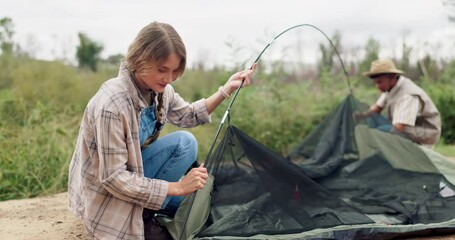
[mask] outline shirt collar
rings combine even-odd
[[[136,108],[140,109],[148,107],[148,104],[147,104],[145,99],[141,96],[140,91],[134,82],[135,81],[131,78],[130,71],[127,66],[126,63],[122,62],[119,68],[119,72],[118,77],[123,80],[125,84],[127,87],[129,93],[131,94],[133,103]]]
[[[403,76],[400,76],[397,81],[395,85],[394,85],[390,91],[387,91],[391,94],[393,94],[398,91],[398,90],[401,86],[403,81],[404,81],[402,77]]]

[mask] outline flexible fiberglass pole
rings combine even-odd
[[[351,86],[349,80],[348,74],[346,70],[343,62],[336,48],[328,36],[321,30],[315,26],[310,24],[300,24],[291,27],[283,31],[274,38],[271,42],[267,44],[257,57],[249,69],[251,70],[255,64],[259,61],[264,52],[281,36],[293,29],[301,27],[311,27],[315,29],[324,35],[324,37],[328,40],[335,52],[342,66],[345,75],[347,80],[347,83],[350,93],[352,93]],[[243,80],[236,90],[223,116],[219,126],[215,135],[215,137],[210,148],[204,163],[204,165],[208,170],[211,163],[209,162],[215,145],[218,139],[220,133],[223,127],[225,122],[229,115],[234,102],[242,87],[245,79],[241,79]],[[185,223],[183,226],[179,239],[183,240],[184,232],[186,229],[186,224],[190,215],[193,203],[195,198],[196,192],[195,192],[190,195],[190,206],[186,216],[185,217]]]
[[[348,87],[350,93],[352,93],[351,85],[350,84],[348,74],[345,67],[343,62],[336,48],[328,36],[321,30],[315,26],[310,24],[300,24],[289,28],[285,30],[276,36],[271,42],[267,44],[257,57],[249,69],[251,70],[255,64],[259,61],[264,52],[268,49],[270,45],[281,36],[293,29],[306,26],[311,27],[319,31],[328,40],[335,52],[339,60],[346,78]],[[221,131],[224,125],[224,123],[229,114],[233,104],[235,101],[238,94],[244,83],[244,78],[241,83],[235,92],[232,99],[229,104],[220,123],[213,142],[210,148],[207,156],[205,160],[204,165],[208,168],[210,164],[208,161],[210,160],[212,153],[214,147]]]

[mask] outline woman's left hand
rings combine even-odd
[[[244,78],[244,82],[242,86],[247,86],[250,84],[250,80],[255,70],[256,70],[257,64],[254,64],[252,68],[253,69],[248,69],[241,71],[238,72],[232,75],[223,87],[226,92],[230,95],[239,87],[242,82]]]

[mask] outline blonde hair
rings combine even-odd
[[[169,24],[157,22],[152,22],[140,30],[136,37],[129,47],[126,57],[126,63],[129,70],[133,72],[140,72],[149,64],[156,64],[167,59],[172,53],[176,54],[181,60],[176,77],[181,76],[185,70],[186,64],[186,50],[183,41],[175,29]]]
[[[126,65],[130,72],[141,72],[152,65],[156,65],[165,60],[172,54],[176,54],[181,60],[175,76],[176,78],[182,75],[186,66],[186,50],[183,41],[175,29],[169,24],[157,22],[152,22],[139,31],[136,37],[128,49],[126,57]],[[160,131],[165,124],[164,113],[165,113],[164,104],[163,93],[153,94],[152,99],[158,103],[155,109],[157,120],[155,133],[146,140],[142,147],[145,147],[153,142],[158,138]]]

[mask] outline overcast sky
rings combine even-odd
[[[77,33],[82,32],[104,45],[103,57],[119,53],[125,54],[128,46],[140,29],[147,24],[153,21],[167,22],[174,26],[186,44],[189,62],[202,61],[228,65],[233,61],[247,61],[252,58],[275,36],[282,31],[297,24],[313,24],[332,37],[337,29],[342,34],[342,43],[349,48],[353,48],[364,45],[369,37],[379,40],[384,50],[381,57],[392,57],[392,49],[400,46],[403,38],[417,49],[414,54],[423,54],[426,50],[441,56],[454,53],[455,24],[448,21],[449,9],[443,6],[442,0],[262,0],[129,0],[0,0],[0,17],[11,17],[15,26],[16,40],[24,49],[43,59],[64,58],[74,59],[75,49],[78,42]],[[323,41],[321,35],[315,31],[302,29],[288,36],[296,44],[315,48],[311,43]],[[231,42],[245,54],[235,56],[225,42]],[[306,54],[313,59],[317,56]]]

